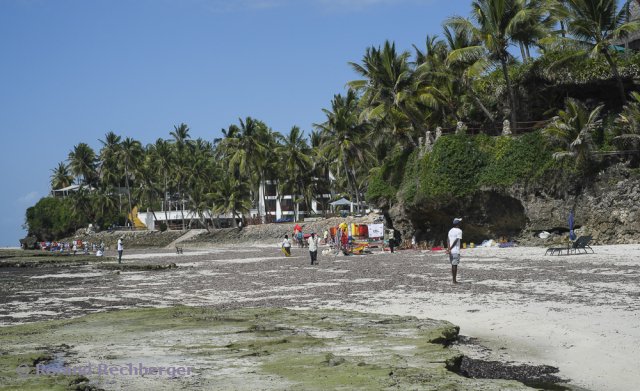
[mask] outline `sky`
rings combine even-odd
[[[175,125],[187,123],[192,137],[212,140],[221,135],[221,131],[249,116],[263,121],[274,130],[285,133],[297,125],[308,134],[313,129],[312,124],[324,122],[323,108],[329,108],[333,95],[345,92],[345,83],[359,78],[348,62],[360,62],[367,47],[381,45],[387,40],[394,41],[399,50],[412,50],[412,44],[422,49],[427,35],[441,34],[442,22],[452,15],[468,16],[471,0],[54,0],[0,0],[0,123],[2,138],[0,158],[2,189],[0,193],[0,246],[17,246],[27,232],[22,228],[26,209],[50,192],[50,175],[57,164],[66,160],[74,145],[84,141],[98,152],[105,134],[110,131],[139,140],[145,145],[159,138],[168,138]]]

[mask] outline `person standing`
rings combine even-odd
[[[284,239],[281,245],[281,248],[283,252],[287,257],[291,256],[291,243],[288,238],[288,236],[289,235],[285,234]]]
[[[310,236],[307,240],[308,241],[308,245],[311,261],[311,265],[317,264],[317,257],[318,239],[316,236],[315,232],[312,232]]]
[[[123,239],[124,238],[120,237],[117,242],[118,261],[118,263],[121,263],[122,256],[123,250]]]
[[[452,267],[452,274],[453,284],[457,284],[457,268],[459,264],[460,260],[460,248],[462,237],[462,231],[460,227],[462,222],[462,218],[454,218],[453,223],[453,227],[449,230],[448,235],[448,244],[446,253],[449,255],[450,262]]]

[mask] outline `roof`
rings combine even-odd
[[[75,184],[59,189],[54,189],[53,192],[60,192],[77,191],[80,189],[81,185]],[[82,187],[88,190],[95,190],[93,187],[84,185],[86,186],[84,186]]]
[[[344,198],[341,198],[341,199],[332,202],[329,204],[333,206],[346,205],[351,205],[354,203]]]

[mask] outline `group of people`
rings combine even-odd
[[[453,284],[457,284],[457,276],[458,266],[460,262],[460,251],[462,239],[462,231],[461,227],[462,223],[462,218],[454,218],[452,223],[453,227],[449,231],[447,237],[447,248],[444,250],[449,257],[449,261],[451,265],[452,280]],[[317,255],[319,239],[313,231],[306,240],[308,245],[311,263],[311,265],[318,265]],[[291,242],[285,233],[284,239],[281,245],[281,249],[286,256],[291,256]],[[328,233],[325,233],[325,245],[328,238]],[[301,229],[296,234],[302,234]],[[121,255],[120,246],[119,249],[119,254]]]
[[[81,240],[74,240],[71,242],[39,242],[40,249],[54,252],[67,253],[75,255],[79,252],[85,255],[94,254],[99,257],[104,255],[105,248],[104,241],[98,244],[90,242],[86,242]],[[121,263],[124,246],[122,237],[120,237],[117,242],[118,262]]]
[[[317,254],[319,242],[319,238],[316,236],[315,232],[311,232],[310,236],[306,240],[309,251],[311,261],[311,265],[317,265]],[[284,239],[281,245],[282,250],[285,256],[291,256],[291,242],[287,234],[285,234]]]
[[[104,252],[104,244],[102,241],[100,244],[89,242],[84,242],[81,240],[74,240],[70,242],[40,242],[39,245],[40,249],[48,251],[73,254],[74,255],[78,254],[79,252],[87,256],[90,253],[95,253],[95,254]]]

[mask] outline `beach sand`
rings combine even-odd
[[[120,272],[98,270],[92,265],[51,268],[0,268],[0,326],[43,320],[74,317],[93,312],[124,308],[177,305],[181,304],[227,308],[242,307],[333,308],[447,320],[460,326],[461,341],[456,347],[472,357],[509,362],[553,365],[560,369],[559,375],[570,380],[570,384],[592,390],[627,390],[637,388],[640,377],[637,367],[640,357],[640,245],[594,246],[595,254],[563,256],[544,256],[544,248],[479,248],[463,250],[458,285],[450,283],[450,269],[445,254],[407,250],[392,254],[378,252],[364,256],[319,256],[319,266],[309,266],[308,250],[294,248],[292,258],[283,258],[277,245],[270,246],[198,248],[180,255],[164,250],[138,250],[125,252],[124,262],[175,262],[179,267],[170,271],[144,271]]]

